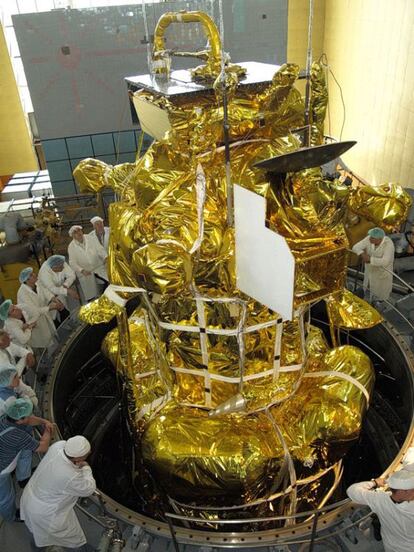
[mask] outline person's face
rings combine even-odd
[[[61,264],[57,265],[56,265],[50,269],[55,273],[59,273],[63,271],[64,265],[62,262]]]
[[[382,241],[382,239],[380,238],[374,238],[370,237],[369,239],[370,243],[376,246],[378,246]]]
[[[102,221],[97,221],[99,222],[95,222],[93,226],[97,234],[102,234],[104,231],[104,225]]]
[[[85,461],[89,457],[90,453],[89,451],[89,453],[80,457],[76,457],[72,459],[72,463],[75,465],[78,465]]]
[[[11,318],[18,319],[22,319],[22,310],[15,305],[11,305],[10,309],[9,310],[9,317]]]
[[[36,284],[37,280],[37,274],[33,272],[32,272],[30,276],[27,280],[26,283],[30,286],[34,286]]]
[[[391,494],[391,496],[394,501],[394,502],[401,503],[406,501],[410,501],[414,500],[414,489],[407,490],[395,489],[390,488]]]
[[[8,333],[4,333],[0,338],[0,349],[4,349],[8,347],[9,346],[11,341]]]
[[[72,235],[74,239],[80,242],[84,241],[83,240],[83,231],[80,229],[76,229],[78,230],[74,230]]]

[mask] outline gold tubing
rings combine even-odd
[[[206,35],[210,47],[203,56],[198,52],[195,57],[206,57],[207,65],[212,76],[219,76],[221,65],[221,42],[218,30],[213,20],[205,13],[198,11],[187,12],[183,11],[181,12],[168,12],[162,15],[157,24],[154,34],[154,41],[153,56],[154,60],[161,60],[166,50],[165,43],[165,30],[173,23],[200,23]],[[156,73],[161,74],[167,72],[165,64],[154,68]]]

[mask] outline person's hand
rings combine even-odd
[[[386,484],[386,479],[384,478],[378,478],[374,479],[375,483],[376,483],[377,487],[384,487]]]
[[[32,368],[35,366],[36,362],[35,358],[33,354],[34,353],[28,353],[26,356],[26,365],[28,368]]]
[[[31,324],[27,323],[23,323],[22,328],[23,332],[24,331],[28,329],[30,330],[34,327],[35,323]]]
[[[90,276],[91,274],[91,272],[86,270],[83,270],[81,271],[82,275],[86,276]]]
[[[70,288],[68,288],[67,291],[68,295],[75,299],[79,300],[79,295],[74,289]]]
[[[370,256],[365,252],[364,251],[361,255],[362,261],[365,263],[369,263],[370,261]]]
[[[76,460],[73,462],[77,467],[81,468],[85,466],[88,466],[88,463],[84,460]]]
[[[56,427],[56,424],[53,423],[48,420],[44,420],[45,431],[47,431],[51,433],[51,435],[54,431]]]

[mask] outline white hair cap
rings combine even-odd
[[[90,219],[91,224],[94,224],[98,222],[103,222],[103,219],[102,218],[98,216],[94,216],[94,217]]]
[[[68,232],[69,236],[72,237],[74,232],[74,231],[79,230],[83,230],[82,226],[78,225],[74,225],[72,226],[71,226]]]
[[[410,490],[414,489],[414,472],[410,469],[404,468],[396,472],[392,473],[388,479],[388,485],[390,489],[403,490]]]
[[[74,458],[81,457],[87,455],[91,451],[91,446],[88,440],[84,436],[78,435],[68,439],[64,447],[64,451],[67,456]]]

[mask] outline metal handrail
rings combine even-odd
[[[385,271],[391,274],[395,277],[401,282],[412,292],[414,292],[414,288],[407,282],[396,273],[395,272],[384,267],[382,267]]]
[[[306,517],[314,516],[316,513],[321,514],[351,503],[351,499],[347,498],[340,501],[321,508],[284,516],[277,516],[256,518],[234,519],[219,520],[205,519],[187,516],[166,512],[166,516],[184,521],[190,521],[198,523],[211,524],[209,523],[220,524],[230,524],[234,523],[236,524],[253,523],[271,521],[284,521]]]
[[[325,534],[327,535],[317,536],[317,527],[319,516],[323,509],[314,512],[313,516],[312,530],[310,538],[300,538],[293,540],[273,541],[276,543],[280,542],[280,544],[286,545],[309,544],[308,552],[311,552],[315,543],[320,543],[326,540],[346,532],[351,528],[359,525],[372,516],[374,512],[370,511],[353,522],[345,525],[341,528],[335,531]],[[214,523],[216,522],[212,520],[203,520],[207,522]],[[338,524],[343,522],[345,520],[339,519]],[[268,542],[262,546],[269,546]],[[365,505],[363,509],[366,509]]]
[[[414,332],[414,326],[412,322],[392,303],[388,300],[381,300],[374,295],[376,294],[372,294],[374,298],[387,304],[392,309],[397,312],[399,316],[403,319]],[[393,271],[386,268],[385,266],[381,268],[396,278],[409,290],[414,293],[414,288],[407,282],[397,274]],[[350,248],[348,251],[354,253]]]

